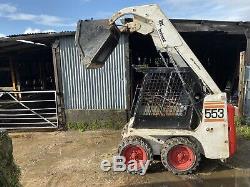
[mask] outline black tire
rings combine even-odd
[[[130,137],[124,138],[120,144],[118,148],[118,154],[121,156],[125,156],[126,158],[124,151],[129,147],[133,147],[138,146],[145,151],[145,153],[148,161],[149,159],[151,164],[152,160],[153,160],[153,154],[152,149],[149,143],[144,139],[140,137],[136,136],[132,136]]]
[[[197,144],[184,137],[177,137],[169,139],[163,144],[163,147],[161,151],[161,161],[165,168],[169,171],[175,174],[179,175],[190,174],[197,170],[198,167],[201,159],[201,155],[198,147]],[[181,161],[179,159],[185,159]],[[180,156],[182,158],[177,158]],[[177,155],[175,154],[180,153]]]

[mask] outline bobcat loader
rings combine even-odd
[[[176,174],[186,174],[191,173],[197,169],[202,155],[209,159],[216,159],[225,160],[233,155],[236,150],[236,138],[234,120],[234,107],[227,103],[227,98],[226,93],[222,92],[175,28],[161,10],[159,6],[154,4],[139,6],[124,8],[113,15],[108,21],[102,20],[93,22],[79,20],[76,35],[76,44],[80,53],[82,62],[89,68],[98,68],[103,66],[106,60],[117,44],[119,40],[120,33],[124,32],[128,33],[137,32],[144,35],[150,35],[165,67],[159,67],[137,68],[137,70],[144,73],[144,78],[139,91],[137,95],[133,114],[129,121],[125,126],[122,133],[122,141],[118,149],[119,155],[124,156],[127,164],[132,160],[152,161],[158,156],[166,169]]]

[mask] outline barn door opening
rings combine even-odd
[[[5,74],[4,79],[1,79],[0,84],[0,129],[38,129],[49,128],[54,129],[58,128],[60,122],[58,122],[58,92],[56,89],[56,84],[54,67],[52,49],[52,41],[42,41],[43,45],[32,45],[28,43],[16,43],[13,46],[11,42],[7,42],[8,46],[3,49],[5,50],[0,50],[0,67]]]

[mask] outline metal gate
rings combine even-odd
[[[58,128],[58,115],[56,91],[34,91],[12,92],[0,92],[0,130],[3,129],[49,129]]]

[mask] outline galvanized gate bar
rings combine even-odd
[[[41,118],[52,125],[52,126],[56,126],[55,125],[45,118],[36,112],[34,111],[30,108],[25,105],[20,101],[19,101],[13,96],[9,93],[6,93],[11,97],[17,102],[25,108],[29,110],[33,113]],[[41,102],[41,100],[37,100],[39,101],[32,101],[35,102]],[[22,101],[25,102],[29,102],[27,101]],[[54,101],[53,99],[52,101]]]
[[[0,92],[0,129],[31,129],[40,128],[38,129],[45,128],[58,128],[57,102],[56,91],[35,91],[13,92]]]

